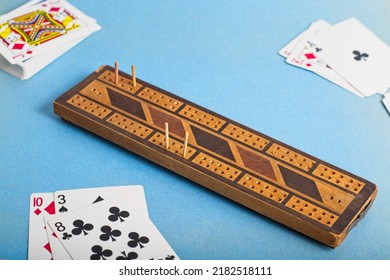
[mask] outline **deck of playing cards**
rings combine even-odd
[[[50,63],[86,38],[101,27],[96,23],[96,20],[84,14],[65,0],[32,0],[23,5],[11,12],[0,16],[0,68],[20,79],[27,79],[31,77]]]
[[[62,190],[51,193],[31,193],[30,202],[28,259],[41,260],[163,260],[179,260],[177,255],[150,219],[148,213],[143,187],[139,185],[125,186],[91,188],[71,190]]]
[[[279,54],[286,58],[287,63],[309,70],[327,79],[353,93],[361,97],[367,97],[377,93],[384,94],[390,86],[390,50],[389,46],[376,36],[365,26],[355,18],[350,18],[334,25],[322,20],[317,21],[311,24],[308,29],[301,34],[279,51]]]

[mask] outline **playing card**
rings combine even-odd
[[[320,76],[332,82],[361,97],[365,97],[352,86],[342,77],[332,69],[321,59],[317,57],[316,53],[318,50],[314,46],[307,44],[306,39],[309,35],[320,31],[330,27],[332,25],[322,19],[311,24],[307,30],[306,30],[293,40],[294,46],[290,43],[280,51],[287,55],[286,62],[295,66],[311,71]]]
[[[62,190],[54,192],[54,199],[57,211],[60,214],[80,208],[103,200],[126,192],[130,193],[131,196],[133,196],[133,203],[132,207],[137,210],[138,216],[148,217],[147,206],[145,198],[143,186],[139,185],[134,185],[132,186],[117,186],[105,187],[89,188],[66,190]]]
[[[24,9],[17,9],[17,11],[9,13],[4,16],[0,17],[0,53],[12,64],[24,61],[34,56],[59,46],[76,39],[86,36],[101,28],[95,22],[64,0],[48,1],[39,2]]]
[[[49,217],[44,217],[44,221],[48,240],[50,245],[52,257],[53,260],[71,260],[72,258],[62,245],[58,238],[54,232],[50,227],[47,222],[48,218],[55,217],[57,215],[53,215]]]
[[[307,44],[315,48],[317,56],[323,60],[336,72],[341,76],[362,94],[368,96],[378,93],[384,93],[390,86],[390,47],[382,41],[360,22],[354,18],[350,18],[309,36],[305,40]]]
[[[112,260],[149,259],[178,259],[177,255],[151,221],[137,215],[137,209],[133,207],[136,203],[135,198],[131,193],[124,193],[99,202],[53,218],[48,220],[48,223],[59,239],[62,244],[73,259],[84,260]]]
[[[55,204],[59,210],[57,216],[69,211],[73,211],[79,208],[96,203],[113,196],[127,192],[133,197],[134,205],[132,205],[134,209],[137,209],[137,216],[144,217],[147,221],[148,217],[146,202],[143,189],[143,186],[137,185],[132,186],[123,186],[107,187],[89,188],[70,190],[63,190],[54,192]],[[67,260],[71,259],[70,255],[62,245],[60,241],[50,227],[48,227],[47,232],[51,248],[52,255],[54,260]],[[47,226],[47,219],[44,220]]]
[[[28,256],[28,259],[39,260],[48,260],[52,259],[51,249],[46,232],[45,228],[44,217],[55,214],[55,207],[53,197],[53,193],[33,193],[30,197],[30,204],[29,227]]]
[[[279,51],[278,53],[282,56],[286,58],[289,56],[297,44],[301,39],[307,30],[306,30],[297,36],[280,50]]]
[[[333,71],[333,70],[327,73],[322,71],[316,72],[314,69],[313,73],[314,72],[318,75],[330,81],[339,86],[360,97],[365,97],[351,85],[346,81],[337,73]]]
[[[0,55],[0,68],[5,71],[18,78],[23,80],[28,79],[41,70],[50,63],[56,59],[70,49],[82,41],[84,39],[77,39],[57,48],[55,48],[47,52],[34,56],[27,60],[19,62],[15,64],[11,64],[4,58]]]
[[[317,58],[311,49],[307,48],[302,42],[311,34],[318,32],[331,26],[329,23],[323,20],[319,20],[311,24],[307,30],[299,37],[299,39],[290,53],[287,57],[286,62],[295,66],[310,70],[314,69],[318,72],[324,73],[330,75],[331,69],[326,67],[326,63]]]

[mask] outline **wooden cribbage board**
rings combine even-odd
[[[102,66],[83,81],[54,101],[54,112],[64,119],[111,141],[127,149],[202,185],[230,199],[332,247],[338,246],[345,238],[349,231],[365,214],[377,194],[377,187],[370,182],[274,139],[139,79],[134,88],[131,75],[119,71],[119,83],[115,84],[115,69],[108,66]],[[165,123],[169,123],[169,149],[165,145]],[[183,157],[185,131],[189,132],[187,154]]]

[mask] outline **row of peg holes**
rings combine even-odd
[[[120,119],[122,120],[116,120],[116,125],[132,133],[141,136],[139,137],[144,137],[144,134],[142,133],[146,133],[149,132],[149,129],[147,128],[142,127],[142,126],[131,121],[128,122],[128,119],[124,118]],[[121,116],[115,114],[114,118],[117,119]],[[112,118],[111,117],[108,121],[113,123],[114,122]]]
[[[184,145],[179,142],[177,142],[174,140],[173,140],[169,142],[169,147],[168,149],[173,151],[176,154],[183,152],[184,148]],[[157,144],[160,146],[165,146],[165,136],[163,141],[160,139],[164,137],[160,134],[156,134],[156,138],[161,138],[158,140],[157,141],[154,137],[151,141],[154,143],[158,142]],[[187,151],[189,154],[193,152],[191,151],[193,150],[189,149]],[[176,150],[172,150],[173,146],[175,149]]]
[[[250,133],[247,134],[249,135],[245,135],[245,131],[243,130],[238,131],[240,132],[236,132],[237,128],[236,127],[232,127],[230,132],[228,134],[234,138],[235,138],[245,143],[249,142],[247,141],[252,141],[250,142],[251,144],[249,145],[256,146],[257,146],[257,148],[261,149],[265,148],[263,147],[268,144],[268,141]],[[243,139],[242,140],[242,135],[245,138]]]
[[[278,191],[278,190],[272,187],[270,188],[268,184],[263,185],[260,181],[257,180],[253,183],[256,184],[259,188],[263,188],[259,190],[258,189],[258,193],[265,195],[272,199],[276,201],[280,202],[284,201],[282,200],[288,196],[286,195],[288,194],[284,193],[280,195],[277,195]],[[247,181],[251,181],[252,179],[253,178],[248,176],[244,179],[246,179],[246,181],[243,181],[242,184],[243,186],[247,186]],[[250,184],[249,188],[253,190],[256,188],[253,184]],[[276,196],[274,199],[275,194]],[[266,192],[266,194],[263,193]]]
[[[311,217],[314,215],[317,220],[321,222],[323,222],[328,225],[329,225],[333,222],[326,220],[326,217],[327,215],[329,219],[332,220],[336,217],[332,214],[329,217],[328,215],[325,211],[319,212],[316,207],[312,207],[310,212],[307,213],[307,215]],[[294,202],[298,204],[303,204],[302,206],[294,204],[293,203],[291,207],[294,209],[296,208],[299,212],[303,212],[305,208],[308,208],[310,204],[302,202],[298,199]],[[325,221],[322,220],[324,220],[325,218]]]
[[[217,162],[212,159],[208,159],[208,158],[204,156],[196,161],[198,164],[205,167],[210,170],[223,176],[232,180],[238,175],[238,171],[233,169],[229,166],[227,166],[219,162]]]

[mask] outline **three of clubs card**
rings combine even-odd
[[[31,195],[30,202],[29,243],[28,259],[51,260],[149,260],[175,260],[180,259],[153,223],[149,218],[143,187],[137,185],[130,186],[107,187],[57,191],[53,193],[35,193]]]
[[[354,17],[343,21],[333,25],[323,20],[316,21],[310,25],[308,29],[303,32],[279,51],[280,55],[286,58],[286,62],[295,66],[309,70],[327,79],[353,93],[361,97],[367,97],[377,93],[384,94],[390,87],[390,47],[385,43]]]
[[[96,22],[96,20],[86,15],[65,0],[33,0],[4,15],[0,16],[0,68],[21,79],[25,79],[29,78],[48,64],[79,43],[84,39],[94,32],[101,28]]]

